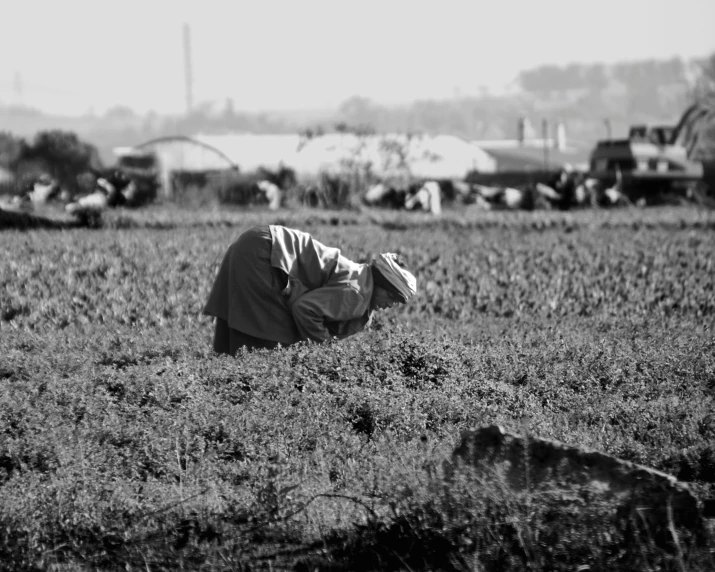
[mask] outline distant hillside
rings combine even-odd
[[[448,133],[470,139],[516,138],[518,118],[527,118],[540,137],[542,120],[564,122],[569,140],[588,145],[607,135],[607,124],[614,136],[624,135],[630,123],[649,122],[675,122],[692,100],[695,87],[707,66],[715,79],[715,56],[709,59],[685,61],[676,58],[664,61],[650,60],[612,64],[573,64],[565,66],[546,65],[521,72],[516,79],[512,93],[500,96],[488,95],[441,100],[418,101],[402,106],[384,106],[358,96],[351,98],[336,110],[302,112],[240,113],[229,103],[220,107],[210,103],[200,106],[189,116],[138,115],[128,108],[118,107],[101,116],[63,117],[47,115],[32,109],[0,107],[0,128],[28,138],[39,130],[53,128],[70,130],[96,145],[105,161],[112,161],[111,148],[120,145],[132,145],[163,135],[238,131],[283,133],[314,129],[332,130],[337,122],[381,131]]]

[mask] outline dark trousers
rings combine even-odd
[[[278,343],[248,335],[230,327],[224,319],[216,318],[213,346],[215,352],[235,356],[239,349],[245,346],[248,350],[259,349],[273,349],[277,347]]]

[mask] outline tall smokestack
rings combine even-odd
[[[190,29],[188,23],[183,24],[184,67],[185,73],[186,114],[190,114],[193,106],[193,84],[192,69],[191,46]]]
[[[559,121],[556,126],[556,131],[555,136],[554,145],[556,149],[562,151],[566,149],[567,140],[565,124],[561,121]]]
[[[525,142],[526,136],[526,121],[527,121],[525,117],[519,117],[517,125],[517,138],[519,145],[523,146]]]

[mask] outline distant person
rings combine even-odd
[[[424,211],[429,212],[435,215],[440,215],[442,211],[441,202],[441,190],[439,184],[435,181],[426,181],[415,194],[407,198],[405,202],[405,209],[412,210],[419,208]]]
[[[257,182],[257,186],[261,192],[263,192],[268,201],[270,210],[279,210],[282,198],[282,190],[274,183],[267,180],[262,180]]]
[[[44,204],[59,194],[60,190],[60,186],[54,178],[46,174],[42,174],[34,183],[31,191],[29,191],[28,196],[33,204]]]
[[[342,339],[357,333],[366,327],[375,311],[406,303],[416,292],[416,279],[404,266],[399,256],[391,253],[381,254],[370,264],[355,263],[343,256],[339,249],[325,246],[307,233],[277,225],[253,227],[242,235],[227,249],[203,313],[215,317],[214,351],[234,355],[241,348],[275,348],[279,343],[285,346],[301,341],[326,342],[334,337]]]

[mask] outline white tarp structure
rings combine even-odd
[[[421,138],[415,141],[411,147],[412,157],[410,161],[411,171],[414,176],[420,178],[451,179],[463,179],[469,171],[476,171],[483,173],[491,173],[496,172],[497,166],[496,160],[481,148],[458,137],[449,135],[440,135],[435,137]]]
[[[172,174],[176,172],[200,172],[231,169],[235,166],[230,158],[215,148],[195,139],[181,136],[174,137],[164,137],[145,142],[134,149],[144,152],[152,152],[156,157],[161,185],[165,196],[171,196],[173,191],[172,184]],[[119,147],[115,149],[115,155],[120,156],[131,149]]]
[[[308,176],[323,173],[335,174],[347,171],[358,165],[365,165],[368,159],[364,139],[353,134],[332,133],[304,140],[289,161],[288,166],[295,170],[298,175]]]
[[[350,134],[328,134],[305,141],[289,165],[300,174],[315,174],[319,172],[337,173],[356,168],[369,169],[376,177],[409,177],[419,179],[463,179],[467,173],[473,170],[485,173],[496,172],[497,163],[493,157],[477,146],[457,137],[446,135],[430,136],[383,135],[361,136]]]
[[[192,138],[184,137],[165,137],[149,141],[137,147],[141,150],[154,152],[163,168],[169,171],[177,171],[196,172],[227,169],[234,166],[230,158],[215,148]],[[119,148],[115,153],[123,149]]]
[[[404,181],[418,179],[448,179],[461,180],[472,170],[488,174],[497,170],[497,162],[493,157],[475,144],[451,135],[427,136],[411,136],[394,134],[359,136],[351,133],[333,133],[307,138],[297,134],[244,134],[213,135],[199,134],[193,137],[165,137],[146,142],[136,148],[145,151],[152,151],[157,157],[162,185],[168,195],[171,191],[171,173],[178,171],[197,172],[228,169],[237,167],[244,172],[254,171],[260,167],[273,170],[283,167],[293,168],[299,176],[312,177],[324,173],[333,174],[361,172],[378,178]]]
[[[332,133],[308,138],[295,134],[266,135],[262,134],[196,135],[193,139],[220,151],[244,172],[259,168],[276,169],[282,166],[294,169],[299,175],[314,176],[320,173],[336,174],[358,168],[367,169],[378,177],[400,177],[450,179],[461,179],[470,171],[474,170],[485,173],[495,172],[498,164],[493,157],[475,144],[451,135],[427,136],[411,136],[395,134],[360,136],[350,133]]]
[[[218,150],[230,159],[242,171],[253,171],[261,167],[268,169],[275,170],[283,166],[288,166],[289,161],[293,158],[301,143],[301,136],[297,134],[245,134],[213,135],[197,134],[194,139],[211,147]]]

